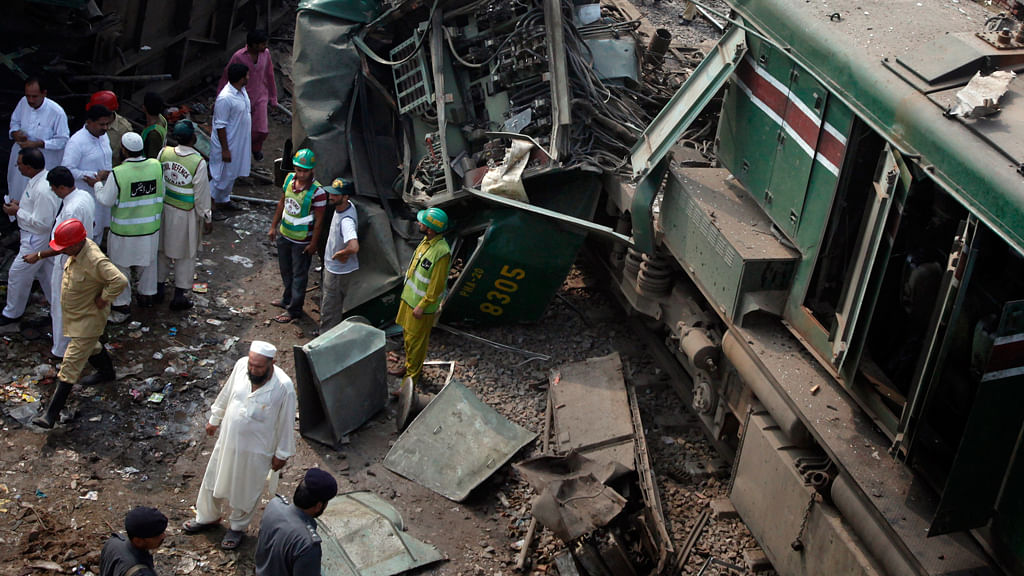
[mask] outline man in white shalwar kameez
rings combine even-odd
[[[86,191],[95,199],[95,184],[105,181],[112,168],[112,152],[107,133],[113,121],[113,112],[101,105],[95,105],[88,110],[85,125],[70,138],[64,152],[63,165],[69,168],[75,179],[75,187]],[[110,210],[107,206],[96,205],[91,237],[95,243],[101,244],[105,228],[109,227],[110,219]]]
[[[15,328],[26,308],[34,280],[38,280],[46,298],[50,299],[52,263],[49,259],[31,264],[24,261],[24,256],[40,252],[48,247],[49,236],[61,201],[52,190],[46,179],[48,173],[45,167],[45,157],[39,149],[27,148],[20,151],[17,165],[20,172],[30,179],[20,202],[14,201],[4,205],[4,212],[10,215],[16,215],[20,231],[20,244],[19,255],[11,264],[8,275],[8,286],[6,304],[0,316],[0,331]]]
[[[161,294],[173,260],[174,264],[174,295],[170,305],[171,310],[185,310],[192,307],[192,303],[186,296],[192,289],[196,257],[203,233],[212,233],[211,202],[206,162],[193,147],[196,141],[194,124],[188,120],[181,120],[173,126],[172,134],[179,144],[175,147],[166,147],[157,158],[162,162],[165,188],[162,229],[158,259],[158,295]]]
[[[280,471],[295,452],[294,423],[296,407],[296,396],[292,380],[279,368],[274,365],[275,347],[267,342],[253,340],[248,357],[239,360],[211,408],[211,416],[205,430],[209,436],[220,432],[209,461],[197,498],[195,519],[184,522],[183,529],[190,535],[219,525],[221,517],[220,505],[226,503],[232,508],[229,516],[230,528],[223,537],[222,548],[230,550],[238,547],[254,515],[270,471]]]
[[[97,206],[111,208],[110,232],[107,242],[107,253],[110,259],[129,280],[129,287],[121,292],[113,301],[113,310],[128,316],[132,299],[131,268],[138,270],[137,302],[140,307],[151,307],[157,291],[157,255],[160,242],[164,188],[162,168],[159,161],[143,156],[144,142],[140,135],[134,132],[127,132],[122,137],[120,145],[124,162],[111,171],[105,182],[97,182],[95,188]]]
[[[78,219],[86,229],[87,234],[91,235],[94,216],[94,200],[88,192],[75,188],[75,180],[70,170],[62,165],[48,170],[47,181],[53,192],[61,200],[50,236],[51,241],[57,226],[67,220]],[[23,256],[23,260],[30,264],[34,264],[45,258],[52,258],[51,289],[49,296],[52,324],[52,333],[53,343],[51,354],[56,357],[63,357],[71,339],[64,335],[61,300],[63,270],[68,256],[52,249],[48,245],[45,249]]]
[[[15,141],[10,154],[7,176],[9,201],[19,201],[29,179],[17,170],[17,153],[24,148],[38,148],[43,152],[47,169],[60,165],[69,136],[69,131],[66,113],[59,104],[47,98],[47,87],[40,78],[28,78],[25,83],[25,96],[20,100],[11,116],[9,131],[9,138]]]
[[[245,88],[249,75],[249,69],[245,64],[230,64],[227,70],[228,82],[218,95],[214,106],[213,127],[214,133],[211,139],[210,160],[211,194],[216,207],[219,212],[217,219],[224,219],[223,212],[236,209],[230,202],[232,189],[237,178],[249,176],[251,164],[250,152],[251,144],[251,104]]]

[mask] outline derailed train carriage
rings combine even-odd
[[[730,498],[780,574],[1024,574],[1024,409],[1024,88],[1007,73],[1024,67],[1022,8],[987,21],[905,3],[880,4],[874,17],[853,2],[833,0],[826,9],[795,0],[731,0],[730,24],[721,40],[677,92],[665,78],[662,46],[637,42],[631,17],[615,7],[565,2],[400,2],[391,6],[310,0],[301,5],[296,40],[296,139],[313,144],[331,172],[351,174],[377,223],[372,232],[384,258],[351,306],[383,315],[395,296],[415,208],[435,204],[451,212],[457,265],[442,312],[445,322],[524,322],[540,316],[585,240],[597,248],[625,305],[663,332],[667,347],[689,375],[678,387],[714,437],[735,448]],[[712,147],[700,156],[676,143],[697,138],[709,115],[719,117]],[[975,76],[1004,79],[1003,88],[977,97],[956,96]]]

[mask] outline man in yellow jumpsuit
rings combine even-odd
[[[71,339],[61,365],[56,388],[45,411],[33,420],[33,424],[45,428],[53,427],[87,361],[109,374],[107,379],[112,381],[114,374],[112,361],[100,341],[110,314],[112,301],[127,287],[128,282],[126,278],[92,240],[88,239],[86,229],[80,220],[73,218],[60,223],[55,229],[49,247],[69,256],[63,271],[61,290],[61,301],[64,334]]]
[[[416,249],[407,272],[396,321],[404,330],[405,366],[390,373],[417,382],[421,374],[431,328],[444,295],[451,261],[451,249],[442,234],[447,227],[448,217],[441,208],[432,207],[418,212],[419,229],[425,236]]]

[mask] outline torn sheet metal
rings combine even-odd
[[[1005,94],[1016,75],[1013,71],[1001,70],[984,77],[980,72],[976,73],[966,86],[956,93],[957,103],[950,112],[951,115],[967,118],[976,118],[992,114],[1000,110],[998,103],[1000,98]]]
[[[546,490],[533,500],[531,513],[543,525],[564,542],[570,542],[610,523],[624,508],[628,501],[612,488],[600,482],[592,474],[563,480],[555,480],[548,485]]]
[[[456,502],[465,499],[474,488],[488,478],[520,449],[534,439],[536,435],[501,416],[458,381],[451,381],[412,422],[387,454],[383,466]]]
[[[489,194],[510,198],[522,202],[529,203],[522,180],[522,174],[529,162],[532,146],[530,142],[522,140],[512,140],[510,147],[506,151],[502,164],[490,168],[483,178],[481,185],[482,191]]]
[[[322,516],[317,521],[322,542],[322,573],[326,576],[389,576],[398,574],[445,559],[438,549],[407,534],[401,515],[395,508],[371,492],[360,491],[340,495],[333,499]]]
[[[543,455],[516,463],[514,467],[537,492],[543,492],[551,482],[581,476],[591,475],[601,483],[608,483],[630,472],[616,462],[596,461],[574,452],[563,456]]]
[[[607,484],[630,472],[615,462],[595,461],[576,453],[571,453],[565,456],[542,456],[519,463],[514,466],[539,495],[532,503],[532,515],[564,542],[570,542],[610,523],[624,508],[627,500]]]
[[[634,431],[629,402],[623,378],[621,361],[617,352],[606,356],[566,365],[551,372],[549,392],[553,408],[553,450],[560,455],[574,450],[594,460],[616,462],[631,471],[635,470],[634,455]]]
[[[346,320],[305,345],[294,347],[300,431],[303,436],[333,447],[338,445],[344,435],[359,427],[387,403],[386,358],[386,338],[384,332],[371,326],[350,320]]]

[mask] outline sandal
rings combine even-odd
[[[280,315],[273,318],[275,322],[283,324],[288,324],[294,321],[296,319],[289,314],[285,313]]]
[[[185,533],[190,534],[196,534],[213,528],[219,525],[219,520],[209,523],[200,523],[193,519],[183,522],[182,528]]]
[[[270,305],[276,307],[281,308],[283,309],[288,307],[280,300],[276,300],[271,302],[270,301]]]
[[[222,538],[221,544],[221,548],[225,550],[234,550],[239,547],[245,535],[244,532],[236,530],[229,529]]]

